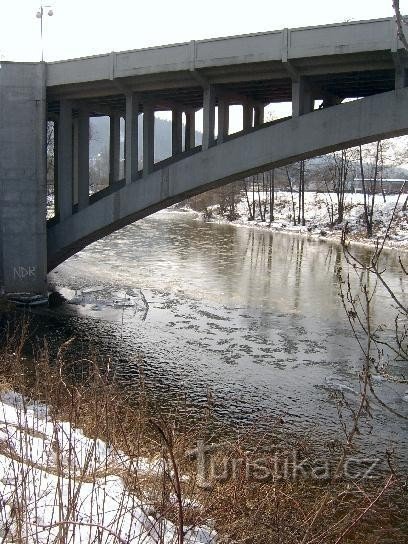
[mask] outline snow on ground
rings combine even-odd
[[[277,191],[275,195],[275,206],[274,221],[269,224],[269,215],[267,211],[266,222],[260,220],[258,200],[259,195],[255,194],[256,208],[256,221],[248,221],[248,206],[245,196],[240,200],[237,209],[239,218],[230,223],[238,225],[255,226],[274,230],[285,231],[337,240],[340,240],[342,230],[344,223],[331,228],[328,208],[332,204],[336,207],[336,195],[332,193],[305,192],[305,214],[306,226],[293,226],[291,196],[289,192]],[[374,211],[374,237],[370,239],[366,238],[364,228],[364,198],[362,193],[345,193],[345,220],[348,224],[350,240],[371,245],[375,244],[378,237],[384,236],[388,224],[391,219],[398,195],[386,195],[386,201],[384,202],[382,195],[376,195]],[[388,247],[408,249],[408,211],[401,211],[407,195],[401,195],[386,245]],[[294,198],[297,215],[298,195],[294,192]],[[215,215],[215,221],[227,221],[219,215]],[[267,193],[261,193],[261,201],[268,198]],[[253,196],[249,192],[248,196],[251,205]],[[218,206],[213,206],[212,210],[215,214]]]
[[[120,472],[132,470],[149,476],[162,470],[161,462],[152,463],[140,458],[136,464],[119,452],[115,451],[102,441],[86,437],[81,430],[73,428],[70,423],[54,421],[46,405],[28,401],[14,392],[5,392],[0,397],[0,537],[2,542],[16,542],[23,541],[29,544],[60,542],[109,544],[113,543],[140,544],[177,543],[177,529],[170,521],[155,516],[151,506],[144,504],[126,488]],[[208,544],[216,542],[216,534],[206,527],[189,529],[183,541],[187,544],[199,543]]]

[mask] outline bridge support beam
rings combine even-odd
[[[219,144],[223,143],[228,135],[229,131],[229,104],[224,97],[219,97],[218,104],[218,138],[217,140]]]
[[[178,108],[173,108],[172,111],[172,156],[180,154],[182,151],[182,110]]]
[[[54,195],[54,215],[59,218],[59,195],[58,197],[59,192],[58,173],[58,164],[59,160],[58,153],[59,128],[59,121],[56,117],[53,121],[53,148],[52,150],[54,159],[53,172],[53,177],[54,181],[53,185]]]
[[[58,126],[58,144],[57,148],[58,164],[58,174],[57,178],[58,188],[57,194],[58,202],[57,208],[59,212],[59,219],[63,220],[72,215],[73,197],[73,126],[72,105],[71,101],[65,100],[60,100],[60,110]]]
[[[77,174],[78,184],[78,209],[81,210],[89,205],[89,139],[90,132],[89,129],[89,112],[80,107],[78,122],[78,170]]]
[[[139,155],[138,146],[139,128],[138,126],[139,110],[140,101],[138,95],[134,93],[128,93],[126,96],[125,140],[125,174],[126,184],[129,184],[138,177],[138,169]]]
[[[246,130],[250,129],[253,125],[253,105],[250,101],[246,101],[243,105],[243,130]]]
[[[0,258],[0,293],[24,293],[45,295],[47,291],[46,277],[47,265],[46,228],[46,121],[45,64],[2,63],[0,74]]]
[[[186,121],[185,126],[185,150],[187,151],[195,147],[195,111],[185,111],[185,118]]]
[[[120,121],[121,117],[119,112],[113,112],[110,116],[110,137],[109,158],[110,156],[109,165],[109,184],[111,185],[118,181],[120,176]]]
[[[395,79],[395,89],[399,89],[408,86],[408,69],[405,65],[401,65],[396,68]]]
[[[214,145],[215,116],[215,104],[216,98],[214,86],[208,85],[204,88],[203,97],[203,126],[202,149],[204,150]]]
[[[79,182],[78,178],[79,170],[78,166],[79,140],[79,118],[74,118],[72,123],[73,135],[73,147],[72,151],[73,155],[73,169],[72,173],[73,177],[72,188],[72,200],[73,206],[78,205],[78,190]]]
[[[264,105],[262,104],[256,104],[254,107],[254,127],[258,127],[264,123]]]
[[[402,52],[397,52],[393,54],[393,57],[395,69],[395,89],[400,89],[408,86],[408,53],[400,51]]]
[[[149,102],[145,102],[143,105],[143,176],[145,177],[153,171],[154,163],[154,129],[155,121],[154,108],[153,104]]]
[[[296,117],[312,112],[314,109],[314,101],[311,87],[305,78],[301,76],[292,79],[292,116]]]

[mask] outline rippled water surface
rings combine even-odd
[[[111,357],[118,376],[129,386],[137,382],[140,368],[153,395],[165,404],[184,394],[198,411],[207,404],[210,391],[216,416],[232,426],[258,425],[268,427],[279,421],[301,431],[316,428],[330,436],[339,430],[336,404],[329,393],[341,390],[352,402],[356,401],[359,388],[358,371],[361,364],[361,354],[338,296],[337,267],[345,264],[341,249],[333,244],[280,233],[202,222],[190,213],[162,212],[128,227],[90,246],[61,265],[50,274],[50,281],[71,302],[38,318],[46,320],[54,335],[65,337],[73,334],[85,344],[92,343]],[[373,405],[373,429],[366,441],[380,448],[407,440],[407,423]],[[407,413],[408,404],[404,399],[408,386],[378,380],[378,394],[394,408]],[[384,259],[387,280],[399,294],[404,289],[396,255],[388,254]],[[394,317],[384,292],[379,290],[374,302],[373,319],[390,325]],[[359,250],[360,257],[366,258],[366,250]]]

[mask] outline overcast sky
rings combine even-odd
[[[111,51],[115,51],[236,34],[275,30],[287,27],[310,26],[344,21],[386,17],[392,16],[392,0],[253,0],[249,1],[205,0],[200,2],[189,0],[56,0],[43,2],[51,5],[54,11],[53,17],[44,16],[44,40],[45,60],[69,58]],[[0,29],[0,58],[4,60],[41,60],[40,21],[35,16],[41,2],[34,0],[1,0]],[[402,11],[408,14],[408,0],[400,0]]]

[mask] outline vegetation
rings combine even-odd
[[[355,440],[362,419],[369,415],[368,380],[372,355],[369,349],[361,376],[362,392],[358,409],[348,406],[341,394],[337,397],[345,432],[345,440],[334,444],[316,446],[316,437],[299,437],[288,432],[259,435],[255,430],[236,436],[231,432],[215,433],[209,407],[201,421],[190,421],[178,416],[177,410],[164,414],[150,403],[141,378],[138,390],[129,395],[115,383],[110,363],[97,357],[79,360],[70,354],[74,338],[61,345],[55,357],[50,357],[46,342],[40,347],[31,340],[27,323],[18,321],[5,332],[0,355],[1,387],[2,392],[17,391],[22,395],[19,410],[20,432],[39,437],[35,427],[27,431],[24,417],[35,400],[45,407],[46,417],[53,425],[52,455],[41,468],[60,483],[55,489],[48,488],[47,502],[57,505],[52,523],[30,528],[29,542],[72,542],[83,524],[97,529],[98,542],[165,542],[190,543],[194,542],[255,543],[347,543],[406,542],[407,483],[390,460],[369,474],[359,466],[357,472],[349,471],[349,460],[357,455]],[[16,428],[2,416],[0,454],[13,460],[14,491],[2,500],[0,507],[0,522],[3,542],[27,542],[28,520],[32,520],[40,499],[30,492],[29,485],[35,466],[23,459],[24,452],[15,449]],[[84,517],[82,491],[91,489],[91,503],[96,505],[102,488],[107,490],[112,477],[120,478],[124,485],[119,501],[122,506],[108,524],[104,510],[96,508],[89,519]],[[132,509],[140,516],[140,508],[145,520],[138,539],[128,540],[122,527],[123,519]],[[90,440],[84,453],[74,440],[76,429],[81,429]],[[61,429],[62,421],[69,425],[68,441],[64,442],[56,430]],[[101,459],[96,455],[101,439],[110,455]],[[206,540],[201,540],[204,529],[209,527]],[[218,540],[212,540],[212,527],[218,534]],[[133,497],[131,507],[128,502],[129,493]],[[371,345],[372,338],[369,334],[366,341]],[[169,533],[169,522],[175,531]],[[368,293],[362,283],[362,293]]]
[[[308,161],[301,161],[292,165],[249,177],[245,179],[208,192],[188,200],[186,204],[195,210],[203,213],[205,218],[210,219],[215,215],[233,221],[243,216],[249,221],[256,221],[270,225],[277,219],[281,221],[283,217],[294,226],[307,226],[313,229],[313,224],[308,223],[307,206],[311,206],[310,199],[306,198],[307,192],[316,194],[315,208],[325,207],[327,213],[325,221],[321,222],[320,228],[340,231],[347,221],[349,230],[355,228],[357,237],[373,238],[384,233],[389,216],[384,216],[382,221],[377,220],[379,202],[386,203],[390,195],[408,192],[408,184],[404,183],[406,172],[400,167],[406,160],[406,153],[388,141],[378,141],[377,143],[347,149]],[[408,195],[400,200],[400,208],[393,224],[395,228],[402,220],[408,204]],[[351,196],[356,190],[363,199],[350,206]],[[350,223],[350,211],[355,217],[355,224]],[[400,178],[391,182],[386,179],[396,175]],[[352,210],[353,206],[357,206],[359,210]]]

